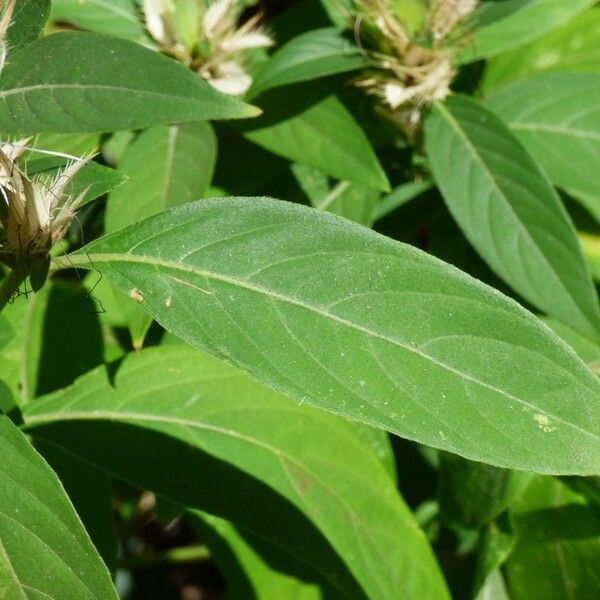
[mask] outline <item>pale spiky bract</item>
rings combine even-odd
[[[43,181],[40,177],[29,178],[19,167],[16,162],[26,149],[27,140],[20,142],[0,144],[0,252],[3,262],[12,267],[16,266],[25,271],[36,260],[46,258],[52,247],[64,237],[85,194],[73,196],[66,192],[67,186],[83,166],[90,160],[91,156],[73,161],[60,171],[49,181]]]
[[[246,52],[252,49],[270,47],[274,42],[258,24],[258,18],[253,18],[238,26],[241,9],[240,0],[215,0],[209,3],[204,0],[144,0],[142,5],[147,30],[163,51],[179,59],[219,91],[232,95],[240,95],[246,92],[252,84],[252,79],[246,68]]]

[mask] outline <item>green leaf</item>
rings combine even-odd
[[[598,38],[600,34],[600,7],[593,7],[574,18],[545,36],[523,47],[508,51],[496,57],[487,63],[480,86],[487,92],[501,87],[516,80],[528,78],[534,75],[562,70],[569,70],[600,73],[600,50],[598,46]]]
[[[216,138],[210,125],[206,123],[191,123],[183,125],[158,126],[141,133],[126,150],[118,166],[119,170],[128,177],[128,181],[110,195],[106,206],[105,229],[108,233],[115,231],[167,208],[202,198],[211,182],[217,155]],[[141,347],[152,320],[130,297],[118,295],[130,329],[134,347]]]
[[[478,551],[473,590],[477,596],[476,600],[485,600],[497,597],[485,595],[486,588],[501,588],[497,575],[501,572],[500,568],[505,562],[514,548],[516,540],[508,512],[504,513],[498,520],[491,523],[485,528],[481,536]],[[502,592],[498,589],[498,593]],[[501,595],[499,600],[503,598]]]
[[[277,548],[271,547],[257,538],[242,534],[229,522],[199,511],[189,511],[188,517],[194,530],[198,531],[199,538],[205,540],[211,551],[211,556],[227,579],[227,593],[232,598],[251,598],[255,600],[291,599],[296,600],[320,600],[324,597],[319,586],[313,581],[316,575],[287,556],[283,556]],[[336,594],[334,589],[329,594]]]
[[[443,520],[449,525],[466,529],[476,529],[486,524],[503,512],[530,481],[532,474],[501,469],[480,463],[466,460],[460,457],[446,453],[440,453],[440,466],[438,482],[438,499]]]
[[[473,16],[468,26],[475,31],[457,54],[456,59],[459,64],[469,63],[479,59],[496,55],[523,45],[540,37],[556,28],[594,4],[596,0],[498,0],[482,3]]]
[[[426,192],[430,190],[433,186],[433,182],[429,179],[425,179],[418,181],[411,181],[400,185],[391,192],[382,198],[375,213],[375,221],[383,218],[390,214],[397,209]]]
[[[35,448],[50,465],[59,478],[84,525],[92,541],[110,572],[114,573],[117,563],[117,542],[113,517],[112,495],[113,489],[110,478],[77,457],[66,452],[54,444],[39,440],[34,440]]]
[[[598,338],[600,328],[600,314],[596,294],[572,224],[558,196],[538,166],[504,124],[494,114],[477,102],[464,96],[453,96],[444,104],[436,103],[426,123],[426,146],[434,177],[453,216],[473,246],[495,272],[527,300],[544,311],[589,336]]]
[[[83,288],[70,282],[53,281],[36,294],[30,292],[28,298],[20,297],[5,308],[2,314],[9,320],[16,334],[12,340],[0,351],[0,360],[2,364],[2,376],[22,403],[28,403],[41,393],[49,392],[69,384],[78,376],[102,363],[102,337],[95,304]]]
[[[71,23],[83,29],[99,33],[108,34],[133,41],[143,41],[146,37],[140,16],[140,10],[135,0],[53,0],[51,16],[53,21],[57,21]]]
[[[143,131],[127,148],[118,165],[119,171],[128,177],[128,181],[111,194],[106,206],[105,227],[108,234],[170,207],[179,205],[202,198],[211,182],[216,160],[217,149],[215,134],[208,123],[190,123],[185,125],[159,126]]]
[[[272,200],[231,198],[200,202],[169,210],[134,226],[91,243],[84,251],[71,256],[72,264],[85,267],[91,257],[96,268],[124,292],[134,294],[161,325],[190,343],[243,368],[253,376],[293,398],[414,440],[498,466],[551,473],[591,474],[600,472],[600,382],[550,330],[515,302],[435,258],[342,219],[306,207]]]
[[[590,100],[600,95],[600,73],[557,72],[514,83],[489,98],[489,106],[507,122],[513,131],[545,170],[554,183],[576,197],[583,196],[590,200],[593,215],[600,215],[600,181],[597,175],[600,170],[600,107]]]
[[[7,417],[0,415],[0,442],[2,446],[2,459],[0,466],[0,585],[4,598],[26,599],[35,598],[116,600],[117,596],[106,568],[99,557],[55,474]]]
[[[339,180],[347,180],[385,191],[389,189],[389,182],[365,134],[353,117],[335,95],[323,95],[322,91],[305,85],[273,90],[259,98],[257,104],[265,111],[263,116],[250,122],[236,124],[236,128],[249,140],[266,149],[285,158],[311,166]]]
[[[75,176],[65,187],[65,194],[72,198],[76,198],[83,194],[83,198],[79,206],[81,207],[107,193],[117,188],[125,182],[127,177],[117,170],[111,169],[92,161],[79,170]],[[55,156],[27,161],[27,175],[41,174],[49,179],[55,178],[59,171],[57,167],[63,168],[69,161]]]
[[[314,204],[315,208],[339,215],[355,222],[369,227],[373,224],[375,215],[380,199],[381,194],[377,190],[358,184],[344,181],[339,183],[326,195]]]
[[[10,60],[12,60],[13,55],[11,51],[19,47],[27,44],[39,38],[42,34],[45,28],[50,12],[50,0],[17,0],[13,13],[12,22],[7,32],[6,38],[9,50]]]
[[[132,42],[94,33],[71,32],[55,34],[41,39],[12,53],[0,80],[0,128],[4,133],[75,132],[112,131],[122,129],[133,129],[174,122],[246,117],[256,115],[256,109],[228,96],[219,93],[183,66],[168,58]]]
[[[111,383],[102,367],[79,380],[74,387],[33,403],[26,416],[27,429],[43,439],[49,439],[107,471],[182,504],[222,516],[279,545],[319,571],[352,597],[362,598],[351,577],[337,566],[331,551],[332,547],[370,598],[397,600],[416,597],[449,598],[432,552],[379,459],[355,432],[353,426],[322,412],[302,406],[251,381],[246,375],[187,346],[167,345],[127,356]],[[298,521],[299,510],[322,532],[331,547],[317,542],[306,521]],[[243,489],[245,502],[238,501]]]
[[[0,349],[7,345],[13,338],[15,334],[14,329],[9,321],[5,317],[0,315]]]
[[[583,496],[571,491],[558,480],[550,478],[536,478],[513,509],[512,514],[517,535],[517,544],[505,566],[511,600],[563,600],[567,598],[593,598],[597,595],[600,584],[597,567],[600,561],[600,521],[587,504]]]
[[[249,94],[250,99],[269,89],[312,80],[335,74],[347,72],[363,68],[368,65],[369,61],[355,44],[342,35],[343,30],[331,27],[309,31],[294,38],[274,53],[257,74]]]

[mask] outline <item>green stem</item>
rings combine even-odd
[[[209,560],[210,556],[210,551],[205,545],[193,545],[175,548],[153,554],[128,557],[121,561],[120,566],[126,568],[132,568],[149,566],[164,563],[180,563]]]
[[[14,296],[17,292],[20,286],[25,280],[28,275],[19,268],[15,268],[8,273],[8,274],[0,283],[0,312],[4,309],[6,305]]]

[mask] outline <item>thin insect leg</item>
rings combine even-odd
[[[103,279],[103,275],[95,266],[89,254],[85,248],[85,243],[83,229],[81,222],[76,214],[74,218],[79,225],[80,237],[83,248],[82,249],[88,260],[91,266],[91,270],[97,274],[98,278],[87,292],[87,296],[96,304],[98,305],[98,309],[92,312],[92,314],[103,314],[107,312],[100,298],[94,296],[93,292]],[[77,268],[72,263],[68,254],[64,256],[75,270],[79,281],[83,287],[83,282],[80,276]]]

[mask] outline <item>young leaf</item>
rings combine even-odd
[[[457,54],[456,60],[460,65],[483,58],[493,56],[525,44],[542,36],[594,4],[596,0],[499,0],[482,3],[468,25],[474,32]]]
[[[73,265],[86,267],[91,257],[96,268],[124,292],[134,295],[159,323],[183,339],[243,368],[256,378],[298,400],[451,452],[502,467],[551,473],[600,474],[600,382],[544,324],[513,301],[437,259],[337,217],[298,205],[264,199],[232,199],[199,202],[168,210],[137,225],[97,240],[70,258]]]
[[[313,167],[337,179],[351,181],[385,191],[389,189],[387,177],[376,156],[366,135],[336,95],[323,95],[321,90],[300,85],[271,91],[260,98],[258,102],[265,114],[252,122],[236,124],[236,128],[249,140],[278,155]]]
[[[83,29],[99,33],[107,34],[139,42],[145,39],[144,29],[140,15],[139,8],[135,0],[53,0],[51,16],[53,21],[57,21],[71,23]]]
[[[108,571],[93,546],[56,475],[6,416],[0,415],[0,441],[2,448],[2,460],[0,464],[0,586],[4,598],[74,598],[104,600],[118,599]]]
[[[132,42],[99,34],[82,32],[67,32],[45,37],[12,53],[0,77],[0,128],[4,133],[71,132],[109,131],[140,128],[167,123],[256,116],[256,109],[234,98],[221,94],[177,62]]]
[[[296,37],[278,50],[265,64],[258,73],[249,94],[250,99],[269,89],[320,78],[331,75],[355,70],[365,67],[369,62],[361,52],[359,48],[342,35],[343,30],[336,28],[325,28],[308,31]]]
[[[104,368],[89,373],[71,388],[32,404],[25,420],[29,431],[42,438],[51,440],[109,472],[187,506],[220,515],[286,549],[317,570],[352,597],[362,597],[351,576],[338,567],[332,547],[370,598],[395,600],[421,597],[448,598],[444,583],[430,548],[377,456],[348,423],[319,411],[304,407],[250,380],[246,375],[187,346],[170,345],[127,356],[111,383]],[[295,516],[294,506],[316,526],[331,546],[319,542]],[[238,501],[242,492],[247,502]]]
[[[600,213],[600,181],[598,175],[600,171],[600,107],[590,99],[600,96],[600,73],[559,72],[540,76],[509,85],[488,99],[491,108],[506,121],[514,132],[542,166],[555,184],[577,197],[582,196],[594,200],[594,214]]]
[[[452,214],[468,239],[493,270],[529,302],[591,337],[600,336],[600,314],[596,294],[572,224],[558,196],[538,166],[504,124],[494,114],[477,102],[463,96],[453,96],[444,104],[437,103],[426,123],[426,145],[434,177]]]

